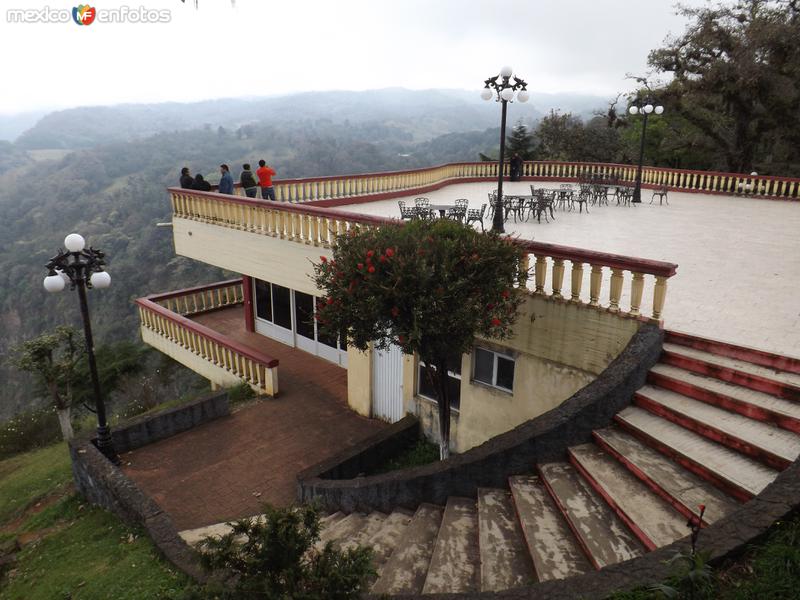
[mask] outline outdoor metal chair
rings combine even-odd
[[[400,200],[398,203],[401,215],[401,220],[414,220],[417,216],[417,212],[416,208],[407,207],[405,201]]]
[[[572,209],[577,202],[579,208],[579,212],[583,212],[584,205],[586,206],[586,210],[587,214],[589,213],[588,208],[588,204],[591,197],[591,190],[581,190],[578,195],[573,197]]]
[[[466,218],[468,207],[468,200],[463,198],[454,200],[455,208],[448,210],[446,216],[447,218],[459,221],[464,221]]]
[[[430,202],[429,198],[425,197],[418,197],[414,199],[415,204],[415,208],[416,216],[421,219],[432,219],[432,214],[429,207],[430,206]]]
[[[669,206],[668,197],[668,186],[664,185],[657,190],[653,192],[651,199],[651,205],[653,202],[655,197],[658,196],[660,206],[664,201]]]
[[[476,209],[470,209],[467,211],[466,224],[470,226],[476,222],[480,223],[482,232],[485,232],[484,222],[483,221],[487,206],[487,204],[483,203],[480,210]]]

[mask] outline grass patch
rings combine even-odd
[[[6,523],[22,513],[28,506],[44,496],[56,492],[70,482],[72,478],[69,453],[66,444],[61,443],[13,457],[0,462],[0,523]]]
[[[425,439],[420,439],[413,445],[394,457],[388,459],[376,467],[372,474],[375,475],[391,471],[414,467],[430,464],[439,460],[439,446],[430,442]]]
[[[187,578],[163,561],[150,541],[141,530],[128,528],[113,515],[103,510],[84,506],[75,496],[38,514],[38,524],[59,525],[63,527],[25,548],[18,556],[18,567],[0,591],[0,597],[4,600],[104,599],[127,600],[179,598],[189,583]]]

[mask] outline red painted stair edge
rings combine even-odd
[[[665,330],[665,341],[704,351],[721,356],[745,361],[757,365],[793,373],[800,374],[800,358],[796,358],[772,353],[754,348],[740,346],[725,342],[705,338],[671,330]]]
[[[648,375],[648,383],[660,388],[672,391],[693,399],[736,413],[751,419],[773,424],[792,432],[800,434],[800,419],[774,411],[764,407],[717,392],[659,373],[651,371]]]

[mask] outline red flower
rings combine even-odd
[[[366,255],[367,255],[368,258],[370,258],[374,255],[374,251],[373,250],[369,250]]]
[[[425,251],[423,249],[419,249],[417,252],[418,256],[423,256],[425,255]]]
[[[495,327],[497,327],[501,325],[501,321],[497,318],[493,318],[491,321],[491,325]]]
[[[486,306],[487,310],[491,310],[496,306],[492,303],[488,303]]]
[[[382,255],[380,255],[379,258],[379,262],[384,263],[388,260],[387,259],[386,256]]]
[[[368,268],[368,272],[370,273],[374,273],[376,269],[375,268],[374,266],[370,265]]]
[[[395,253],[393,249],[391,248],[387,248],[385,252],[386,256],[390,258],[393,257],[394,253]]]
[[[401,336],[398,336],[398,340],[401,344],[404,343],[405,343],[405,337],[403,335],[399,335]]]
[[[359,270],[363,270],[364,266],[364,264],[362,263],[358,263],[357,265],[357,269]]]
[[[334,301],[332,297],[328,297],[326,302],[328,306],[329,305],[331,305],[335,302]]]
[[[474,253],[471,258],[472,258],[473,261],[475,261],[479,260],[480,257],[479,256],[477,253]]]
[[[510,297],[510,293],[509,290],[503,290],[503,291],[501,294],[504,299],[508,299]]]
[[[395,306],[391,309],[391,313],[393,317],[395,317],[399,316],[400,310],[399,308]]]
[[[327,258],[324,256],[320,256],[320,259],[322,263],[327,263]]]

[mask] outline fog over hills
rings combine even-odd
[[[415,141],[424,141],[446,133],[483,129],[499,125],[499,112],[496,103],[482,101],[476,92],[463,90],[409,90],[401,88],[388,88],[379,90],[310,92],[263,98],[221,99],[190,103],[131,104],[74,108],[52,112],[45,115],[34,113],[8,116],[0,115],[0,140],[16,141],[17,146],[24,149],[85,148],[104,143],[129,140],[162,132],[205,127],[236,129],[244,125],[260,123],[282,124],[325,119],[342,122],[386,121],[401,124],[412,134]],[[600,96],[567,94],[534,94],[528,104],[512,104],[508,115],[511,122],[521,119],[531,123],[554,109],[586,116],[607,106],[608,99]]]

